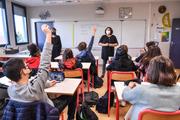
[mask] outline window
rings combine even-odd
[[[15,34],[16,45],[25,44],[29,43],[28,39],[27,24],[26,9],[25,7],[18,5],[13,3],[12,5],[14,6],[12,6],[13,8],[14,24]]]
[[[6,13],[5,4],[4,0],[0,0],[0,27],[1,25],[0,30],[0,46],[7,45],[5,44],[9,44],[8,35],[8,30],[7,26]]]

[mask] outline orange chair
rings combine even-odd
[[[107,83],[108,91],[108,116],[110,116],[110,100],[111,86],[111,81],[113,80],[120,81],[125,82],[123,81],[131,80],[136,78],[135,72],[133,71],[123,72],[125,71],[121,72],[123,71],[108,71],[107,77],[108,81]],[[118,110],[116,110],[118,113],[119,109],[119,106],[115,108]],[[118,99],[116,102],[118,103],[116,105],[120,104],[119,103]],[[115,114],[118,115],[118,114],[119,113]]]
[[[81,86],[80,84],[81,91],[83,98],[83,102],[84,100],[84,85],[83,74],[83,70],[80,68],[76,68],[78,69],[70,70],[65,70],[64,72],[65,78],[72,78],[81,77],[82,79]],[[76,104],[77,106],[76,109],[79,105],[79,90],[77,90],[77,103]]]
[[[180,110],[178,110],[174,112],[166,112],[153,110],[149,109],[147,109],[143,110],[143,111],[139,113],[138,118],[138,120],[180,120]]]

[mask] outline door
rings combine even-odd
[[[170,49],[170,58],[173,62],[175,66],[175,68],[179,69],[180,67],[180,61],[179,63],[180,59],[180,55],[179,50],[180,52],[180,18],[176,18],[178,19],[173,19],[172,30],[171,40]]]
[[[44,21],[46,22],[42,21],[44,22],[41,21],[39,22],[35,22],[35,28],[36,38],[36,42],[41,51],[42,51],[44,44],[45,40],[45,36],[46,37],[44,33],[41,29],[41,26],[44,24],[46,24],[50,26],[51,27],[55,26],[54,25],[54,22],[52,21]]]

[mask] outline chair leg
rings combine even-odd
[[[108,80],[108,117],[110,117],[110,100],[111,88],[111,82],[112,81]]]
[[[116,98],[116,120],[119,120],[119,101],[117,95]]]
[[[59,120],[64,120],[64,113],[63,110],[60,114]]]

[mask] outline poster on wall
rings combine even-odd
[[[169,32],[162,32],[161,35],[161,42],[168,42],[169,40]]]

